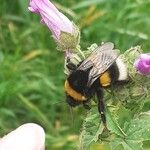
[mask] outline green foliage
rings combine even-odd
[[[111,150],[119,150],[121,145],[121,149],[128,150],[140,150],[144,149],[143,141],[150,141],[150,116],[149,112],[145,113],[144,111],[142,114],[144,104],[150,102],[150,82],[149,77],[144,77],[146,76],[139,75],[133,67],[133,63],[135,59],[140,53],[142,50],[138,46],[126,51],[121,57],[123,57],[128,65],[128,70],[129,68],[131,78],[129,82],[126,86],[122,87],[114,87],[106,94],[107,106],[106,114],[108,130],[103,127],[103,125],[99,124],[100,117],[98,113],[97,108],[93,107],[93,108],[89,113],[86,118],[83,124],[83,128],[80,137],[80,149],[87,150],[85,149],[90,149],[91,145],[96,142],[100,143],[104,142],[109,144]]]
[[[104,129],[103,125],[99,125],[98,123],[100,118],[98,115],[97,108],[95,107],[92,108],[84,122],[82,132],[80,136],[80,145],[79,149],[85,150],[90,148],[92,144],[100,143],[99,147],[100,147],[102,143],[109,144],[111,150],[120,150],[119,144],[123,147],[120,149],[129,150],[133,150],[135,149],[140,150],[142,149],[143,141],[149,141],[150,139],[150,122],[149,124],[150,119],[150,115],[145,113],[140,114],[136,117],[131,118],[127,116],[127,119],[123,121],[119,124],[119,118],[125,117],[121,114],[126,114],[130,115],[130,110],[126,109],[122,106],[121,105],[119,109],[113,107],[113,111],[110,105],[107,111],[107,123],[109,131],[102,130]],[[120,110],[122,110],[122,112],[120,115]]]
[[[26,122],[35,122],[41,124],[44,128],[46,132],[46,148],[56,150],[69,150],[74,148],[77,146],[78,136],[84,116],[85,111],[81,108],[74,110],[73,119],[72,119],[68,108],[65,102],[65,97],[63,87],[65,77],[63,72],[64,62],[64,57],[62,53],[56,50],[56,46],[47,28],[39,23],[39,17],[32,14],[27,10],[28,4],[28,0],[2,0],[0,4],[0,117],[0,137],[17,127]],[[120,0],[122,1],[114,0],[105,1],[103,0],[95,0],[91,1],[87,0],[63,0],[54,0],[54,2],[58,7],[63,12],[81,28],[81,43],[82,49],[86,49],[93,43],[98,43],[109,41],[114,42],[117,48],[123,52],[124,51],[132,46],[141,45],[145,51],[149,51],[150,47],[149,36],[150,38],[150,18],[150,4],[149,0]],[[106,117],[113,121],[109,129],[113,131],[112,138],[116,141],[110,145],[117,145],[117,140],[120,145],[122,139],[125,142],[126,146],[133,145],[133,142],[127,138],[127,142],[120,136],[117,134],[123,134],[122,131],[128,135],[128,130],[124,128],[134,123],[138,123],[142,120],[139,118],[140,114],[146,118],[148,113],[140,113],[149,111],[150,106],[149,93],[144,87],[148,85],[147,78],[139,77],[135,77],[138,81],[133,80],[132,84],[138,83],[138,89],[130,91],[131,97],[125,97],[124,92],[120,90],[120,95],[116,91],[112,92],[119,98],[117,99],[111,100],[112,95],[107,93],[106,97],[108,106],[108,109],[111,113]],[[86,144],[85,148],[94,141],[95,145],[90,145],[96,150],[95,146],[101,142],[102,148],[104,145],[103,140],[107,140],[109,133],[105,133],[105,136],[99,138],[99,135],[102,131],[102,125],[99,126],[99,117],[97,113],[97,108],[93,107],[89,114],[89,120],[85,119],[85,127],[83,127],[84,131],[82,134],[83,138],[82,145]],[[149,142],[143,141],[144,147],[149,148]],[[139,144],[135,143],[136,147],[140,147],[141,139],[139,139]],[[139,129],[142,134],[145,132],[148,125],[142,131]],[[143,138],[148,140],[149,139],[148,135],[144,135]],[[141,87],[141,78],[142,78],[144,84]],[[124,91],[128,94],[128,88]],[[122,109],[117,109],[121,107],[124,111],[122,113]],[[127,123],[123,124],[125,120]],[[136,131],[134,135],[138,134]]]
[[[84,122],[82,131],[80,137],[80,144],[79,149],[81,150],[88,149],[89,145],[93,143],[94,142],[95,142],[99,139],[99,135],[103,132],[102,131],[103,126],[100,124],[99,123],[99,114],[97,113],[95,113],[95,109],[91,109],[86,118]]]

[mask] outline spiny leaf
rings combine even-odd
[[[150,140],[150,115],[148,115],[145,117],[137,118],[131,121],[130,124],[131,125],[127,125],[125,126],[126,130],[126,134],[127,134],[129,139],[142,141],[149,140]]]
[[[124,138],[120,137],[115,138],[109,143],[112,150],[115,150],[117,146],[121,144],[123,146],[124,150],[140,150],[144,149],[142,147],[142,142],[145,141],[150,140],[150,115],[146,115],[146,116],[139,117],[131,120],[131,121],[127,123],[127,122],[125,123],[124,130],[127,136]]]
[[[138,141],[132,140],[124,140],[122,143],[124,150],[142,150],[142,143]]]
[[[99,134],[101,134],[103,129],[103,125],[101,124],[99,124],[99,115],[96,113],[95,115],[96,110],[95,109],[91,109],[87,116],[87,117],[84,122],[83,124],[83,128],[80,136],[80,141],[79,150],[85,150],[89,149],[91,144],[94,142],[96,142],[99,138]]]
[[[122,140],[119,138],[115,138],[115,140],[113,140],[109,143],[111,150],[116,150],[117,147],[121,144]]]
[[[106,112],[107,120],[108,128],[113,132],[118,135],[122,137],[126,136],[126,135],[117,122],[118,121],[114,119],[111,114],[109,110],[107,108],[107,114]]]

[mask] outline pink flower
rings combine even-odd
[[[29,6],[28,9],[32,12],[36,13],[41,16],[42,19],[41,20],[42,23],[46,24],[51,31],[55,40],[58,41],[59,41],[60,36],[61,32],[73,33],[74,27],[72,22],[64,15],[60,12],[58,10],[49,0],[30,0]]]
[[[139,58],[134,62],[134,65],[137,70],[138,71],[140,71],[138,72],[144,75],[150,75],[150,53],[147,54],[141,54]]]

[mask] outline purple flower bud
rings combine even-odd
[[[58,10],[49,0],[30,0],[29,6],[28,9],[32,12],[36,13],[41,16],[41,22],[47,25],[48,27],[51,31],[55,40],[58,41],[59,41],[61,32],[73,33],[74,27],[72,22],[64,15],[60,12]]]
[[[134,62],[134,65],[137,70],[138,71],[140,71],[138,72],[144,75],[150,75],[150,53],[147,54],[141,54],[139,58]]]

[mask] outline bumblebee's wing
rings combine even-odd
[[[105,51],[104,51],[98,54],[98,56],[94,59],[95,60],[91,62],[93,62],[93,66],[89,73],[89,76],[87,86],[91,86],[96,79],[110,67],[114,62],[117,58],[119,56],[118,51],[114,50],[109,51],[109,50]]]
[[[96,52],[108,50],[113,50],[114,46],[115,45],[111,42],[108,42],[104,43],[94,50],[96,51]]]
[[[85,70],[91,67],[92,65],[93,67],[93,63],[95,59],[100,57],[100,60],[97,61],[100,61],[101,60],[101,56],[99,56],[101,52],[102,53],[104,51],[108,51],[106,50],[110,51],[113,50],[114,46],[114,44],[110,42],[106,42],[108,43],[105,43],[95,49],[89,57],[87,57],[87,60],[86,58],[78,68],[78,70]]]
[[[96,79],[110,67],[117,58],[118,56],[119,55],[117,50],[113,50],[113,43],[107,42],[109,43],[106,43],[96,49],[88,58],[83,61],[81,65],[76,69],[79,70],[86,70],[90,68],[91,68],[90,72],[89,73],[89,77],[88,81],[87,86],[91,86]]]

